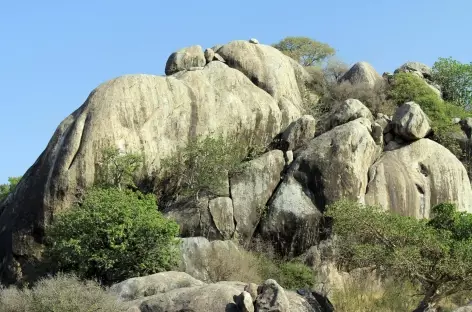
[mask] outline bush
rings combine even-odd
[[[261,154],[266,150],[263,144],[248,142],[235,138],[226,138],[223,136],[209,136],[205,137],[199,137],[189,141],[185,147],[179,150],[175,156],[162,160],[161,167],[163,177],[160,182],[161,199],[165,199],[164,202],[176,199],[180,197],[188,197],[197,196],[201,193],[215,193],[227,184],[228,175],[237,171],[240,166],[242,161],[253,159]]]
[[[414,218],[399,215],[392,212],[385,212],[379,207],[364,206],[358,203],[345,201],[341,201],[331,205],[327,210],[327,216],[334,219],[334,232],[342,239],[338,240],[338,252],[340,263],[349,268],[373,266],[385,275],[401,280],[406,280],[415,285],[420,285],[423,297],[416,311],[424,311],[429,308],[434,307],[442,300],[450,296],[472,288],[472,264],[469,260],[472,256],[472,216],[467,213],[456,211],[456,207],[451,204],[444,204],[433,207],[430,220],[418,220]]]
[[[155,197],[128,190],[121,191],[115,188],[92,188],[86,194],[83,202],[68,211],[59,213],[47,229],[46,234],[46,257],[57,271],[74,272],[84,278],[96,278],[105,283],[112,283],[132,277],[146,275],[170,269],[177,264],[178,254],[177,248],[179,228],[175,222],[165,218],[158,212]]]
[[[260,284],[269,279],[274,279],[284,288],[289,289],[312,288],[315,284],[315,275],[312,269],[300,262],[294,261],[287,262],[274,258],[272,254],[249,251],[239,248],[239,250],[231,249],[227,252],[223,253],[218,253],[216,249],[212,249],[200,256],[197,263],[200,268],[208,274],[210,282],[215,282],[232,280],[236,280],[248,283],[253,283]]]
[[[92,281],[81,281],[73,275],[63,275],[61,274],[55,277],[41,280],[31,289],[25,289],[21,290],[15,287],[0,289],[0,311],[5,312],[61,312],[65,311],[84,312],[94,311],[99,312],[111,312],[126,311],[126,307],[122,303],[118,302],[115,296],[109,293],[97,283]]]
[[[7,184],[0,184],[0,202],[6,198],[15,188],[21,179],[21,177],[9,177],[8,180],[9,183]]]

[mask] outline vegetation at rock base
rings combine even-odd
[[[83,202],[67,211],[57,214],[46,232],[47,246],[45,254],[50,264],[54,266],[55,271],[72,272],[83,278],[95,278],[105,283],[111,283],[132,277],[146,275],[171,269],[177,264],[178,255],[177,250],[179,227],[174,221],[164,218],[158,210],[155,196],[151,194],[146,195],[128,190],[121,190],[114,188],[92,188],[86,194]]]
[[[21,179],[21,175],[20,177],[9,177],[8,180],[8,184],[0,184],[0,202],[6,198],[10,192],[12,192]]]
[[[56,277],[40,279],[30,290],[29,288],[19,289],[14,286],[7,288],[0,288],[0,311],[5,312],[57,312],[61,311],[88,312],[92,311],[101,312],[111,312],[126,311],[126,306],[116,300],[116,296],[108,292],[96,282],[92,281],[82,281],[73,275],[58,274]]]
[[[472,63],[466,64],[460,62],[449,57],[450,58],[440,58],[433,64],[433,74],[432,76],[433,80],[441,85],[444,100],[453,102],[464,108],[470,109],[472,104]]]
[[[419,287],[423,296],[415,311],[423,311],[427,308],[436,306],[440,300],[464,291],[472,290],[472,226],[472,215],[457,211],[453,204],[443,204],[435,206],[432,210],[432,216],[430,220],[419,220],[409,217],[401,216],[391,212],[385,212],[379,207],[364,206],[360,204],[346,201],[340,201],[328,207],[327,216],[332,217],[334,221],[334,233],[340,237],[338,245],[339,250],[338,263],[348,269],[359,267],[376,267],[382,274],[401,280],[408,280]]]
[[[210,249],[199,257],[198,264],[207,274],[210,282],[215,282],[233,280],[241,280],[248,283],[262,284],[266,279],[275,279],[283,288],[292,290],[303,288],[312,288],[316,282],[316,275],[314,271],[303,263],[296,260],[286,261],[277,258],[270,248],[264,252],[257,250],[245,250],[242,247],[238,250],[234,249],[224,253],[219,252],[214,249]]]
[[[292,58],[304,66],[311,66],[318,65],[327,58],[335,54],[335,49],[325,43],[319,42],[310,38],[306,37],[286,37],[286,38],[277,43],[272,46],[279,50],[286,55]]]

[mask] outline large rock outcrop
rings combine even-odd
[[[422,139],[393,150],[384,152],[382,156],[369,170],[369,180],[365,203],[375,205],[379,204],[386,209],[392,210],[404,215],[420,218],[429,217],[431,207],[444,202],[455,202],[461,211],[472,212],[472,194],[471,187],[467,173],[463,165],[448,149],[429,139]]]
[[[14,274],[10,278],[14,280],[20,279],[22,274],[31,275],[23,269],[36,261],[40,254],[44,228],[56,211],[68,209],[75,200],[76,194],[94,183],[96,176],[96,167],[103,147],[110,145],[118,147],[125,152],[142,152],[145,156],[145,163],[139,178],[149,178],[159,170],[162,159],[171,157],[192,138],[212,134],[237,135],[239,142],[268,143],[293,120],[301,116],[303,81],[307,76],[303,68],[274,48],[260,44],[236,41],[217,49],[232,67],[220,62],[211,62],[199,70],[185,71],[186,66],[177,66],[172,76],[164,77],[148,75],[126,75],[104,83],[91,92],[85,103],[69,116],[60,124],[46,148],[34,164],[25,174],[17,189],[0,207],[0,271]],[[195,56],[198,61],[207,62],[199,49]]]
[[[349,70],[340,77],[339,82],[349,82],[354,85],[359,84],[365,84],[373,88],[377,83],[381,82],[383,78],[381,77],[373,67],[373,66],[366,62],[358,62],[352,66]]]

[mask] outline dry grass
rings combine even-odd
[[[126,311],[126,307],[117,301],[116,297],[108,292],[95,282],[91,281],[82,282],[72,275],[58,275],[58,276],[41,280],[32,288],[19,289],[15,287],[4,288],[0,289],[0,312],[61,312],[65,311],[84,312],[111,312]]]

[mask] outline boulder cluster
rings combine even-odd
[[[318,293],[303,289],[292,291],[285,290],[274,280],[268,279],[261,285],[232,282],[205,283],[185,273],[170,271],[142,277],[128,279],[111,287],[111,291],[123,302],[127,304],[130,312],[158,312],[162,311],[175,312],[196,312],[200,311],[217,312],[225,311],[230,312],[267,312],[271,311],[286,312],[333,312],[333,307],[327,298]]]
[[[369,109],[357,99],[347,99],[333,107],[331,112],[320,121],[306,114],[307,88],[311,78],[302,66],[272,47],[252,39],[235,41],[205,50],[199,46],[187,47],[172,54],[165,65],[166,76],[128,75],[116,78],[97,87],[82,105],[60,124],[43,153],[26,173],[13,194],[0,204],[0,271],[6,278],[18,280],[35,273],[35,263],[40,259],[44,228],[56,212],[71,207],[80,192],[94,184],[101,147],[111,143],[124,151],[144,153],[144,168],[139,178],[150,180],[159,171],[162,160],[173,156],[193,138],[210,135],[239,136],[242,142],[260,143],[270,146],[265,153],[247,162],[241,171],[229,176],[224,186],[213,194],[169,205],[162,212],[179,223],[182,237],[203,237],[215,241],[235,239],[245,243],[256,237],[273,242],[282,254],[293,256],[299,255],[329,236],[329,225],[323,217],[326,206],[342,198],[382,207],[418,218],[428,217],[432,206],[444,202],[455,202],[461,211],[472,211],[472,191],[465,167],[449,150],[428,138],[431,132],[431,126],[427,116],[415,102],[408,102],[398,107],[393,116],[373,115]],[[340,80],[374,85],[383,78],[366,62],[355,64]],[[238,287],[227,292],[225,284],[189,286],[188,292],[217,294],[221,292],[221,305],[241,294]],[[409,64],[400,70],[419,72],[425,80],[430,78],[427,69]],[[173,302],[182,296],[171,291],[160,301]],[[277,288],[275,283],[269,281],[265,289],[275,294]],[[247,295],[243,293],[240,302],[246,302]],[[323,133],[316,133],[317,128],[323,128]]]

